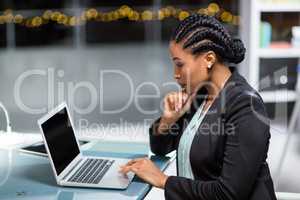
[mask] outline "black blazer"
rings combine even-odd
[[[174,176],[170,176],[167,180],[165,187],[165,198],[173,200],[185,200],[189,199],[206,200],[272,200],[276,199],[272,179],[270,175],[268,164],[266,162],[270,136],[269,127],[269,122],[263,101],[259,95],[235,69],[232,74],[225,84],[224,88],[220,91],[203,120],[193,140],[190,152],[190,160],[195,180],[192,180],[184,177]],[[169,130],[165,135],[153,135],[160,119],[156,120],[150,128],[150,144],[152,152],[158,155],[164,155],[178,148],[179,141],[184,129],[203,100],[202,95],[207,93],[206,89],[201,88],[198,92],[196,99],[193,103],[189,112],[183,115]]]

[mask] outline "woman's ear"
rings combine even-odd
[[[209,52],[205,53],[204,60],[206,62],[208,69],[212,68],[212,66],[216,63],[217,57],[216,59],[216,54],[212,51],[207,51]]]

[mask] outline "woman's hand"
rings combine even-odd
[[[150,184],[156,187],[164,189],[166,181],[168,177],[163,173],[160,170],[152,161],[147,158],[138,158],[130,161],[125,165],[124,166],[120,166],[120,172],[125,174],[130,171],[134,173],[139,177]]]
[[[160,124],[157,131],[158,133],[162,133],[169,129],[171,125],[177,121],[181,116],[189,110],[194,98],[196,94],[196,93],[189,95],[185,92],[172,92],[168,94],[167,94],[164,99],[164,109],[163,114],[160,121]]]

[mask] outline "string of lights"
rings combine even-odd
[[[234,25],[239,25],[239,16],[234,15],[222,8],[216,3],[210,3],[207,8],[201,8],[197,10],[185,10],[171,6],[163,7],[156,11],[150,10],[137,11],[130,7],[126,5],[124,5],[115,10],[107,12],[101,12],[94,8],[87,9],[82,11],[81,15],[77,16],[71,16],[63,13],[59,11],[50,10],[46,10],[39,16],[30,17],[26,17],[20,14],[15,14],[12,10],[8,9],[4,11],[2,15],[0,15],[0,24],[4,24],[11,23],[17,24],[25,26],[29,28],[36,28],[46,24],[50,22],[50,21],[67,26],[75,26],[84,25],[88,21],[109,22],[116,21],[122,19],[127,19],[131,21],[146,21],[163,20],[172,17],[179,20],[182,20],[194,13],[206,14],[207,15],[214,16],[223,22]]]

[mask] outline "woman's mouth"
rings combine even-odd
[[[182,92],[186,92],[186,88],[187,90],[186,85],[182,84],[181,84],[180,83],[181,89]]]

